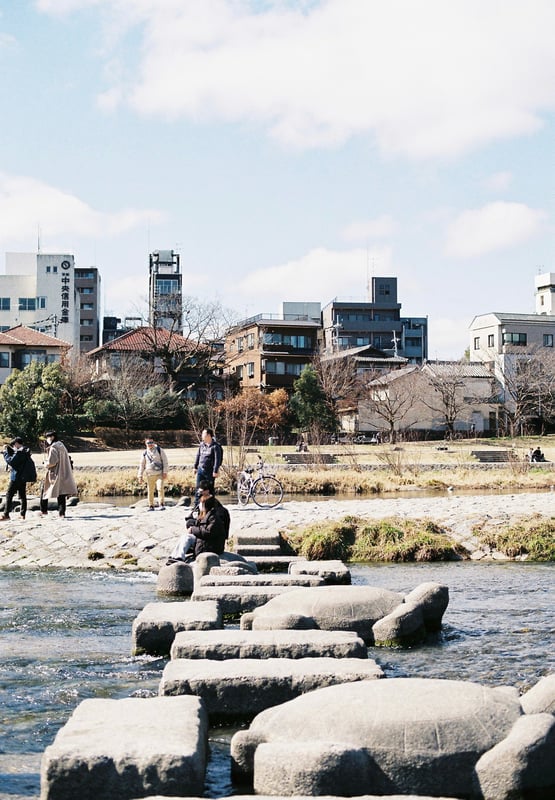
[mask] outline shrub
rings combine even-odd
[[[492,550],[496,550],[511,558],[517,558],[535,561],[546,562],[555,560],[555,522],[553,518],[546,520],[536,515],[532,517],[518,519],[508,526],[502,529],[486,525],[475,527],[473,531],[482,545]]]

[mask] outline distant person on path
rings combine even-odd
[[[78,490],[74,479],[71,459],[65,446],[59,439],[55,431],[50,431],[45,434],[47,449],[45,457],[46,473],[40,500],[41,516],[46,516],[48,512],[48,503],[50,499],[57,499],[58,512],[59,518],[65,518],[67,496],[76,495]]]
[[[4,512],[0,522],[9,520],[14,496],[18,492],[20,500],[20,519],[25,520],[27,506],[26,483],[36,481],[37,475],[35,465],[32,459],[30,449],[25,446],[22,437],[15,437],[10,444],[4,447],[3,454],[6,463],[11,470],[10,475],[10,480],[7,491]]]
[[[159,510],[165,510],[165,487],[164,483],[168,475],[168,460],[165,452],[155,441],[152,437],[146,437],[145,442],[146,448],[141,457],[138,472],[138,481],[145,480],[147,484],[148,508],[149,511],[154,511],[155,507],[155,491],[157,488],[158,494],[158,498]]]
[[[205,428],[202,432],[201,436],[201,440],[195,460],[194,465],[196,472],[195,503],[195,507],[198,507],[200,492],[199,488],[201,481],[207,481],[210,486],[210,493],[214,496],[214,483],[219,471],[222,461],[223,452],[221,446],[214,437],[213,431],[209,428]]]
[[[545,457],[540,447],[538,447],[532,452],[531,459],[529,459],[533,462],[545,462]]]

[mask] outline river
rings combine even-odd
[[[21,800],[40,796],[39,757],[80,701],[89,697],[155,696],[165,660],[130,656],[132,620],[147,603],[155,600],[155,576],[149,574],[85,572],[62,570],[0,570],[0,595],[3,599],[0,615],[0,799]],[[451,564],[352,565],[353,583],[381,586],[404,592],[429,579],[448,584],[451,596],[442,632],[429,638],[424,645],[408,650],[369,649],[371,654],[389,676],[425,676],[473,680],[492,685],[510,684],[526,690],[542,676],[555,671],[554,627],[554,564],[456,562]],[[229,776],[229,742],[234,729],[225,727],[211,729],[211,754],[205,789],[206,797],[226,796],[234,791]]]

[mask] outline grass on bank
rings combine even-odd
[[[555,518],[546,519],[537,514],[531,517],[523,517],[514,521],[509,525],[496,525],[486,522],[474,527],[473,532],[483,546],[501,552],[510,558],[542,562],[555,561]]]
[[[295,552],[310,560],[339,559],[343,561],[372,562],[423,562],[457,560],[468,557],[468,552],[450,538],[443,528],[428,520],[392,518],[375,521],[371,521],[354,516],[348,516],[337,522],[321,522],[286,534],[285,538]]]

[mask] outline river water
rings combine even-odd
[[[85,572],[61,570],[0,570],[0,799],[9,800],[38,797],[40,755],[81,700],[91,697],[155,696],[165,660],[130,656],[132,621],[145,604],[156,599],[155,576],[149,574]],[[422,565],[353,565],[353,583],[380,586],[404,592],[429,579],[448,584],[451,596],[441,633],[431,636],[425,644],[410,650],[369,649],[388,676],[419,676],[470,679],[492,685],[515,685],[525,691],[542,676],[555,671],[554,624],[555,564],[457,562]],[[234,729],[225,727],[211,729],[211,754],[205,789],[206,797],[226,796],[234,791],[229,776],[229,742]]]

